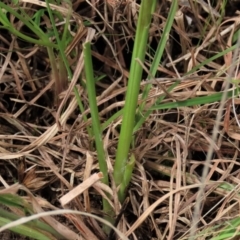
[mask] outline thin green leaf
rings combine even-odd
[[[109,185],[108,175],[108,171],[105,152],[103,144],[102,133],[99,116],[97,104],[96,100],[96,96],[95,81],[93,73],[93,69],[90,44],[89,42],[88,42],[83,45],[84,59],[84,67],[86,78],[86,84],[87,90],[90,109],[91,115],[93,134],[94,133],[96,147],[99,165],[100,170],[103,174],[102,182],[107,185]],[[110,221],[111,222],[113,222],[113,211],[110,205],[107,200],[103,198],[103,208],[104,212],[106,215],[106,219]],[[106,227],[105,229],[107,232],[111,230],[110,229]]]
[[[23,225],[18,225],[20,226],[13,227],[8,230],[10,230],[14,232],[22,235],[25,236],[35,239],[40,240],[51,240],[51,238],[47,237],[46,234],[43,233],[34,229],[34,228]],[[0,217],[0,226],[4,226],[6,224],[10,223],[12,220],[7,219],[2,217]]]
[[[136,37],[135,39],[133,52],[130,70],[130,74],[127,88],[125,104],[123,112],[123,117],[120,135],[117,150],[115,163],[114,168],[114,179],[117,186],[121,184],[124,174],[130,146],[132,139],[132,135],[135,122],[135,116],[141,79],[143,70],[140,64],[135,60],[138,59],[142,62],[144,62],[147,43],[148,39],[149,27],[151,22],[152,14],[152,7],[156,2],[153,0],[143,0],[141,3],[139,17],[137,25]],[[123,195],[118,197],[121,199],[124,199]]]
[[[150,109],[153,110],[168,109],[181,107],[192,106],[198,105],[211,103],[215,102],[220,101],[223,95],[223,93],[217,93],[209,96],[199,97],[194,98],[185,100],[183,101],[166,103],[151,107]],[[230,91],[227,93],[227,97],[229,98],[235,96],[237,96],[239,89],[236,89],[234,92]]]

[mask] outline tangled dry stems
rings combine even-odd
[[[83,68],[82,43],[90,34],[87,28],[82,25],[70,44],[66,54],[75,49],[79,56],[75,58],[68,57],[74,76],[66,89],[59,94],[59,99],[64,99],[64,104],[53,104],[56,95],[55,78],[52,74],[46,51],[41,47],[23,42],[5,30],[1,36],[1,69],[0,134],[1,194],[7,191],[15,194],[23,188],[27,195],[23,198],[32,205],[35,213],[47,210],[54,210],[65,207],[87,212],[102,216],[100,198],[107,190],[114,198],[114,191],[95,180],[90,181],[94,172],[99,172],[96,153],[92,147],[93,139],[89,138],[86,127],[91,125],[91,120],[84,122],[80,114],[72,90],[76,85],[85,105],[85,114],[89,114],[87,97],[84,88],[79,84],[78,80]],[[212,141],[211,137],[217,113],[219,109],[219,102],[200,106],[154,111],[136,133],[136,148],[131,150],[137,155],[137,163],[128,192],[129,202],[118,225],[120,231],[133,239],[141,239],[141,236],[149,236],[149,239],[187,239],[191,225],[191,221],[206,155]],[[224,88],[224,82],[229,73],[228,69],[233,63],[231,53],[210,62],[188,76],[183,75],[195,66],[231,44],[230,36],[239,26],[238,18],[224,17],[221,24],[217,24],[216,17],[211,16],[208,22],[203,22],[203,18],[206,14],[205,10],[200,8],[193,9],[189,6],[187,10],[180,5],[179,14],[176,18],[163,61],[159,68],[159,77],[151,80],[152,88],[148,98],[146,109],[152,105],[176,79],[181,79],[179,84],[162,102],[185,100],[197,96],[210,95]],[[97,82],[98,101],[101,119],[103,122],[124,105],[124,94],[126,90],[129,73],[129,60],[132,48],[139,5],[134,1],[108,1],[108,6],[96,1],[73,1],[73,9],[81,18],[71,18],[71,25],[84,23],[80,21],[88,21],[90,26],[96,29],[92,51],[97,75],[106,75],[105,80]],[[209,169],[202,207],[199,217],[199,230],[206,230],[205,235],[198,238],[204,239],[214,233],[206,231],[216,224],[221,232],[222,222],[238,216],[239,156],[239,146],[240,133],[237,119],[239,102],[236,98],[233,106],[232,101],[226,102],[217,140],[213,143],[214,149]],[[80,231],[83,237],[92,236],[92,239],[107,239],[99,222],[89,217],[85,218],[69,214],[55,224],[52,216],[48,218],[47,222],[68,236],[76,237]],[[108,155],[109,173],[111,174],[119,134],[120,118],[104,129],[104,144]],[[161,32],[166,20],[169,2],[162,5],[158,5],[151,28],[149,42],[153,49],[161,36]],[[22,1],[22,7],[28,10],[28,14],[32,15],[38,8],[35,1]],[[199,19],[195,25],[187,26],[184,18],[190,12],[193,20]],[[231,191],[219,187],[220,183],[228,183],[236,187]],[[79,185],[78,198],[66,195]],[[144,65],[148,68],[152,57],[150,52]],[[110,198],[117,215],[121,212],[121,206],[115,206]],[[14,23],[18,29],[22,28],[21,22],[14,18]],[[205,24],[205,32],[199,33],[199,25]],[[43,19],[42,25],[48,25],[47,20]],[[68,11],[63,4],[61,12]],[[195,39],[201,37],[202,41],[198,43]],[[142,88],[147,84],[143,79]],[[88,180],[90,185],[84,185]]]

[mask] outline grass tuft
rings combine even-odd
[[[239,125],[239,34],[238,7],[234,1],[208,1],[204,0],[188,1],[156,1],[152,0],[132,1],[127,0],[85,1],[37,1],[33,0],[9,1],[2,0],[0,4],[0,164],[0,239],[89,239],[93,240],[118,239],[172,239],[229,239],[238,238],[239,213]]]

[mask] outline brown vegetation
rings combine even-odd
[[[98,1],[72,0],[73,16],[71,23],[73,37],[66,51],[67,57],[74,75],[69,83],[66,71],[62,71],[62,62],[56,58],[57,66],[57,74],[51,67],[46,49],[36,44],[28,43],[13,35],[6,29],[1,30],[0,43],[0,185],[0,193],[9,193],[18,194],[31,205],[34,213],[65,208],[82,211],[103,217],[101,202],[101,197],[106,189],[99,181],[100,176],[93,140],[89,138],[87,128],[92,122],[84,122],[72,89],[75,85],[84,103],[85,113],[89,113],[87,96],[83,86],[85,80],[83,72],[82,45],[88,35],[88,28],[95,28],[92,44],[92,54],[96,77],[104,77],[96,83],[100,115],[102,123],[123,106],[129,73],[131,54],[133,46],[139,7],[139,1],[118,0]],[[125,203],[116,209],[117,228],[131,239],[187,239],[190,232],[195,205],[198,200],[198,190],[209,147],[213,147],[200,211],[198,217],[198,230],[206,229],[205,236],[200,235],[197,239],[206,239],[221,230],[224,222],[239,216],[239,142],[240,138],[239,121],[239,99],[225,102],[217,134],[217,140],[213,141],[212,136],[220,106],[219,102],[191,107],[154,111],[135,135],[136,143],[133,151],[138,158]],[[230,1],[221,14],[221,1],[213,1],[212,10],[206,2],[207,7],[199,1],[187,1],[181,0],[179,7],[163,59],[159,65],[157,78],[152,80],[153,87],[149,96],[147,106],[151,106],[155,99],[163,95],[165,90],[179,79],[179,83],[162,102],[185,100],[197,96],[204,96],[224,90],[228,76],[232,74],[238,80],[238,61],[233,62],[232,51],[207,63],[199,69],[186,76],[184,75],[198,64],[225,50],[233,44],[232,37],[239,28],[239,13],[235,1]],[[43,217],[45,221],[70,239],[80,234],[85,239],[107,239],[100,222],[90,217],[76,215],[68,213],[60,217]],[[166,21],[171,1],[158,1],[150,31],[149,44],[145,66],[147,70],[162,33]],[[111,174],[120,129],[121,117],[106,127],[103,138],[108,157],[109,170]],[[40,7],[37,1],[24,1],[19,4],[31,17]],[[17,18],[12,17],[11,21],[17,29],[28,35],[28,31]],[[51,27],[47,15],[41,18],[41,27],[46,30]],[[229,184],[233,189],[220,187],[221,182]],[[24,215],[13,207],[8,210],[22,216]],[[69,10],[62,2],[62,13]],[[146,85],[145,72],[141,86]],[[75,57],[69,53],[73,48],[76,53]],[[230,72],[231,65],[235,65],[234,72]],[[58,30],[63,30],[59,21]],[[217,225],[215,232],[210,228]],[[83,26],[75,28],[76,23]],[[112,195],[114,190],[107,189]]]

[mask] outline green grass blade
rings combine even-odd
[[[51,234],[57,238],[59,239],[63,238],[63,236],[57,232],[57,231],[47,224],[39,220],[35,220],[25,224],[25,225],[29,227],[35,228],[37,230],[42,230],[47,232]],[[5,210],[1,208],[0,209],[1,217],[7,219],[11,221],[15,221],[19,219],[20,217],[15,214]]]
[[[13,34],[28,42],[34,43],[40,45],[51,47],[56,47],[54,48],[58,47],[50,41],[46,35],[39,27],[34,21],[32,21],[30,17],[28,17],[26,13],[24,13],[20,14],[13,9],[7,5],[1,2],[0,3],[0,21],[3,25],[3,28],[5,28]],[[25,35],[21,33],[13,27],[6,16],[6,12],[10,13],[23,22],[34,34],[40,38],[41,39],[35,39]]]
[[[203,66],[213,61],[214,60],[219,58],[232,51],[236,49],[236,45],[233,46],[215,55],[208,59],[207,59],[196,66],[190,71],[183,76],[187,76],[195,72],[201,68]],[[151,107],[143,116],[143,113],[140,114],[141,117],[134,128],[134,132],[135,132],[140,128],[147,118],[151,113],[152,112],[152,108]],[[180,82],[181,81],[177,81],[177,82],[172,85],[171,85],[167,91],[169,92],[175,88]],[[156,106],[160,106],[161,101],[165,98],[165,94],[164,96],[158,99],[156,103]],[[192,100],[187,104],[191,104],[189,106],[194,106],[192,105],[191,105]],[[174,106],[172,104],[172,103],[169,103],[169,106]],[[162,108],[165,109],[169,109],[166,107]],[[214,99],[217,96],[213,96]],[[168,106],[168,105],[163,104],[165,105],[163,106]],[[209,98],[211,99],[210,95]]]
[[[6,206],[12,207],[23,208],[21,209],[25,208],[29,214],[33,213],[32,208],[29,204],[20,197],[16,195],[10,194],[0,194],[0,204],[2,204]]]
[[[236,240],[236,236],[239,236],[240,234],[239,230],[238,230],[240,223],[240,219],[239,217],[234,219],[233,219],[227,222],[227,225],[225,229],[220,231],[223,231],[216,237],[212,238],[212,240],[218,240],[222,239],[222,240],[235,238]]]
[[[13,227],[8,230],[10,230],[14,232],[22,235],[25,236],[35,239],[44,240],[51,240],[51,238],[47,237],[46,234],[43,233],[31,227],[23,225],[18,225],[20,226]],[[12,220],[7,219],[2,217],[0,217],[0,226],[4,226],[6,224],[10,223]]]
[[[123,112],[123,109],[120,110],[113,115],[103,123],[101,127],[103,131],[105,129],[109,126],[109,125],[119,117],[122,116]]]
[[[137,123],[134,128],[134,133],[138,130],[149,116],[152,112],[152,109],[148,110],[145,114],[141,114],[141,117]],[[170,86],[167,90],[167,92],[171,92],[180,82],[181,81],[176,81],[175,83]],[[165,97],[166,95],[164,94],[163,96],[159,97],[155,104],[156,105],[162,104],[161,103],[161,102]]]
[[[203,66],[208,64],[219,58],[224,56],[228,53],[234,51],[237,47],[237,45],[233,45],[233,46],[226,49],[218,53],[202,62],[193,68],[187,73],[183,76],[187,76],[190,75],[194,73],[198,70]]]
[[[151,75],[147,77],[148,80],[155,76],[164,51],[165,49],[166,44],[169,38],[170,30],[171,30],[174,19],[178,5],[178,3],[177,1],[173,1],[171,5],[171,6],[167,20],[163,31],[162,36],[159,43],[152,63],[149,71]],[[142,95],[142,99],[146,99],[148,95],[152,85],[150,84],[148,84],[145,88]],[[145,101],[139,107],[141,113],[143,110],[145,105]],[[141,115],[142,114],[138,115],[141,116]]]
[[[109,185],[108,174],[108,170],[107,166],[105,153],[103,144],[102,133],[99,116],[97,104],[96,100],[96,96],[95,81],[93,73],[93,69],[90,44],[89,42],[88,42],[83,45],[84,59],[84,66],[86,78],[86,84],[90,109],[91,116],[92,122],[92,127],[95,138],[95,142],[97,151],[97,154],[100,170],[103,174],[103,177],[102,182],[107,185]],[[107,217],[105,218],[111,222],[113,222],[113,217],[112,219],[113,211],[111,207],[107,200],[103,198],[103,210]],[[111,229],[105,228],[106,231],[109,231]]]
[[[119,193],[120,193],[119,196],[123,198],[119,200],[122,202],[124,201],[125,192],[131,180],[133,169],[134,171],[134,168],[136,160],[134,154],[132,154],[130,158],[130,161],[127,163],[124,176],[123,180],[120,186]]]
[[[48,13],[51,21],[54,33],[55,36],[57,41],[60,54],[62,60],[67,71],[68,76],[71,80],[72,78],[72,72],[68,62],[67,58],[65,54],[65,48],[67,47],[66,43],[68,42],[68,37],[69,37],[67,32],[68,30],[68,26],[71,13],[72,9],[69,9],[69,13],[67,16],[66,24],[64,26],[64,32],[61,40],[60,37],[56,27],[54,18],[53,13],[50,7],[49,2],[50,1],[46,1]],[[77,100],[78,106],[80,110],[80,111],[82,114],[85,110],[83,106],[82,100],[76,87],[74,85],[74,93]],[[90,128],[88,126],[87,129],[88,133],[91,137],[92,136],[92,132]],[[87,119],[86,115],[83,115],[83,119],[86,123]],[[49,57],[50,59],[52,55],[49,55]],[[52,60],[52,64],[54,64]],[[71,4],[71,2],[68,3]]]
[[[67,60],[66,54],[64,52],[64,48],[65,50],[63,42],[60,39],[59,34],[57,30],[53,15],[52,11],[49,4],[49,0],[47,0],[46,3],[49,16],[52,24],[52,29],[53,27],[54,34],[56,38],[57,42],[61,57],[67,70],[67,71],[69,78],[72,78],[72,74],[69,64]]]
[[[10,194],[0,194],[0,203],[5,206],[8,207],[12,207],[17,208],[22,211],[27,215],[31,215],[34,214],[33,209],[32,211],[32,206],[19,196],[18,195]],[[45,223],[39,220],[35,220],[28,223],[25,226],[32,225],[30,226],[36,229],[45,231],[50,233],[58,238],[62,238],[63,236],[56,231],[52,227]],[[20,218],[19,216],[13,213],[0,208],[0,213],[1,217],[14,221]]]
[[[92,122],[92,126],[95,138],[96,145],[98,156],[98,158],[100,169],[104,176],[103,178],[103,182],[108,185],[108,177],[107,166],[105,157],[105,153],[103,145],[102,136],[102,130],[101,130],[99,117],[97,104],[96,99],[95,81],[94,79],[92,62],[91,58],[91,54],[90,43],[88,42],[83,45],[84,57],[84,66],[86,77],[86,84],[87,90],[90,109]]]
[[[137,59],[144,62],[147,43],[148,39],[149,27],[151,22],[152,14],[152,6],[156,2],[153,0],[143,0],[141,3],[139,17],[137,25],[136,37],[135,39],[133,52],[131,64],[130,73],[127,90],[125,104],[123,112],[123,118],[117,151],[116,155],[116,159],[114,167],[114,179],[117,186],[121,184],[124,174],[131,142],[133,129],[135,122],[135,117],[138,98],[143,69],[140,65],[136,60]],[[122,199],[123,199],[123,196],[118,196]]]
[[[192,106],[198,105],[211,103],[215,102],[220,101],[224,93],[218,93],[208,96],[201,97],[197,97],[190,99],[188,99],[183,101],[173,102],[162,104],[155,106],[154,106],[149,109],[153,110],[168,109],[181,107]],[[228,91],[227,96],[229,98],[233,97],[238,95],[239,91],[239,89],[237,89],[232,92],[233,91]]]

